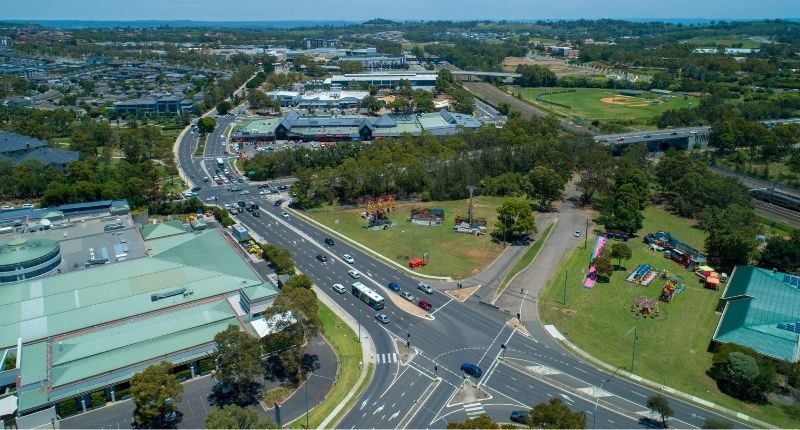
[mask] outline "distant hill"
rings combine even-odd
[[[163,27],[186,28],[280,28],[285,29],[303,27],[340,27],[359,23],[355,21],[335,20],[328,21],[318,20],[274,21],[203,21],[181,20],[149,20],[115,21],[67,20],[2,20],[2,22],[17,24],[35,24],[50,28],[69,29],[104,28],[159,28]]]
[[[377,18],[364,22],[363,25],[373,26],[386,25],[399,25],[400,23],[390,20],[381,18]]]

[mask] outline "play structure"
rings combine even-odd
[[[683,292],[685,289],[685,285],[681,276],[664,271],[661,275],[661,279],[665,280],[661,292],[660,300],[669,303],[672,299],[674,295]]]
[[[636,285],[647,286],[655,279],[658,274],[657,270],[652,269],[651,265],[647,264],[640,264],[626,279],[626,281],[636,284]]]
[[[596,266],[592,262],[601,254],[607,238],[601,235],[597,237],[590,260],[590,267],[589,272],[585,280],[584,284],[584,288],[592,289],[596,282],[597,276],[597,271]]]
[[[414,224],[426,226],[440,226],[444,220],[445,214],[444,209],[438,208],[412,208],[410,214],[409,220]]]
[[[630,312],[637,316],[645,318],[655,318],[659,316],[659,304],[655,299],[645,296],[639,296],[634,299],[634,303],[629,308]]]
[[[679,241],[668,232],[658,231],[658,232],[645,235],[644,242],[650,246],[654,250],[659,251],[663,251],[665,258],[669,258],[690,270],[692,270],[706,262],[706,258],[700,252],[688,245]]]
[[[481,218],[473,219],[471,223],[468,217],[457,215],[454,221],[453,232],[464,233],[478,235],[486,234],[487,230],[487,222],[485,218]]]
[[[393,225],[393,221],[389,218],[389,214],[397,208],[396,197],[397,196],[390,194],[374,197],[368,197],[364,199],[365,212],[360,215],[368,222],[367,228],[381,227],[385,228],[388,226]]]
[[[702,265],[697,268],[696,274],[701,277],[704,281],[704,287],[707,288],[717,290],[721,282],[727,282],[727,274],[723,273],[721,275],[715,271],[712,267]]]

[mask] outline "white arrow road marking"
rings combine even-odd
[[[383,410],[384,409],[384,405],[382,405],[374,411],[373,414],[374,415],[379,412]]]
[[[396,412],[389,417],[389,421],[393,420],[395,418],[399,415],[399,411]]]

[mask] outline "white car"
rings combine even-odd
[[[333,284],[332,289],[338,293],[340,294],[344,294],[346,291],[343,285],[336,283],[338,284]]]
[[[354,269],[352,269],[348,271],[348,273],[351,277],[355,279],[359,279],[360,277],[360,272]]]
[[[574,234],[574,237],[579,237],[581,236],[581,232],[580,230],[576,230]]]
[[[344,261],[350,264],[354,264],[354,260],[353,257],[348,254],[344,254],[342,257]]]
[[[281,212],[281,216],[285,218],[286,219],[290,218],[288,213],[284,211],[285,212]]]
[[[205,200],[208,201],[213,201],[217,200],[217,197],[211,196],[213,197],[209,197]]]
[[[222,206],[226,209],[230,209],[231,205],[227,203],[226,203]]]

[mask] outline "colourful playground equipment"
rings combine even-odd
[[[665,302],[670,302],[674,295],[680,293],[685,289],[685,285],[681,276],[675,274],[671,274],[666,271],[661,275],[661,279],[666,280],[662,288],[660,299]]]
[[[659,231],[655,233],[645,235],[644,242],[649,245],[663,249],[665,258],[669,258],[690,270],[694,270],[698,266],[706,262],[706,258],[700,252],[688,245],[679,241],[667,232]]]
[[[606,237],[602,236],[598,236],[596,239],[592,254],[590,260],[590,267],[589,272],[584,283],[584,288],[592,289],[597,279],[597,271],[596,266],[592,263],[596,257],[601,254],[603,248],[606,241]]]
[[[658,271],[651,268],[650,264],[642,264],[635,269],[626,279],[627,282],[630,282],[638,285],[645,286],[649,285],[652,281],[658,274]]]
[[[634,303],[630,307],[630,312],[638,316],[645,318],[656,318],[659,314],[659,306],[657,301],[650,297],[644,296],[640,296],[635,298]]]

